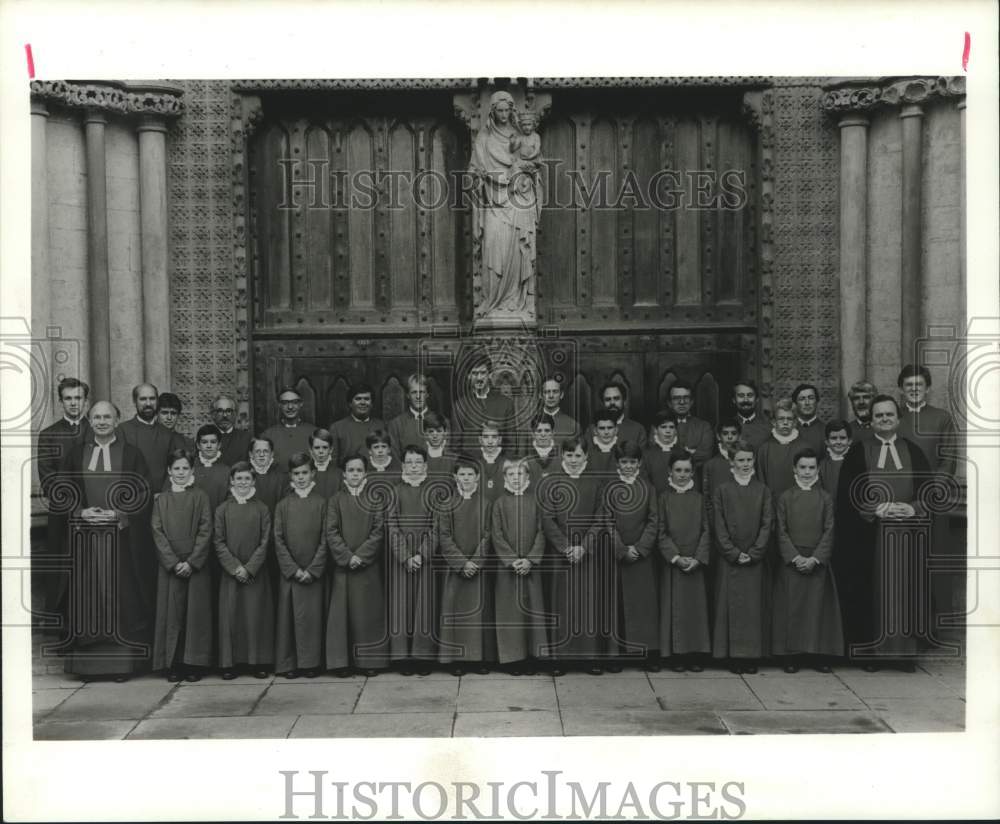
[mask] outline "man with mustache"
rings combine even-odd
[[[855,418],[849,421],[851,428],[853,440],[857,442],[873,438],[872,421],[872,400],[878,393],[877,387],[865,378],[852,384],[848,392],[848,398]]]
[[[211,413],[212,422],[219,428],[221,435],[220,448],[222,464],[232,467],[237,462],[248,460],[252,432],[248,429],[240,429],[235,426],[237,410],[235,401],[227,395],[219,395],[213,402]]]
[[[755,451],[770,438],[771,423],[764,414],[758,410],[758,391],[755,383],[749,379],[741,379],[734,385],[732,401],[740,427],[740,437],[752,447]]]

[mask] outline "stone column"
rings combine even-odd
[[[144,378],[159,386],[167,387],[171,386],[169,307],[169,288],[167,246],[166,157],[166,124],[162,118],[147,115],[141,118],[138,128],[139,154],[139,191],[140,197],[143,312],[143,330],[145,345]]]
[[[958,103],[957,107],[960,117],[960,164],[959,168],[960,190],[959,214],[960,218],[959,255],[960,275],[960,288],[964,299],[967,294],[967,236],[966,177],[966,101],[963,97]]]
[[[31,331],[35,355],[39,363],[51,364],[50,348],[47,343],[47,331],[51,324],[51,304],[49,288],[49,215],[46,130],[49,113],[45,101],[32,99],[31,106]],[[35,391],[45,391],[48,399],[45,409],[46,420],[34,422],[39,425],[48,424],[56,397],[52,375],[38,375],[38,379],[47,379],[50,385],[44,389],[35,386]]]
[[[109,288],[105,135],[107,116],[100,110],[88,109],[84,120],[85,128],[87,187],[88,259],[90,303],[89,310],[91,401],[109,399],[111,395]]]
[[[922,278],[921,274],[922,242],[921,219],[922,159],[922,139],[923,111],[920,105],[903,105],[900,115],[902,130],[902,169],[901,192],[902,201],[901,244],[901,364],[916,363],[918,358],[915,348],[917,340],[926,333],[922,319]]]
[[[841,384],[845,393],[852,383],[865,377],[867,372],[866,342],[867,338],[866,301],[868,275],[867,270],[867,161],[868,117],[858,114],[851,114],[839,120],[841,144],[840,193],[840,299],[841,321]]]

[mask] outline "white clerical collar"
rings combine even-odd
[[[684,493],[693,489],[695,485],[693,479],[689,479],[686,484],[679,486],[675,485],[672,479],[668,479],[668,486],[677,493]]]
[[[443,456],[446,445],[446,443],[439,447],[434,447],[427,443],[427,452],[429,458],[438,458]]]
[[[866,429],[871,428],[872,422],[871,418],[865,419],[856,418],[852,423],[856,425]]]
[[[809,482],[807,483],[804,482],[796,476],[794,480],[797,486],[804,491],[810,491],[816,484],[820,480],[818,475]]]
[[[533,447],[536,453],[540,458],[547,459],[554,449],[554,444],[550,444],[549,447],[543,450],[533,443]]]
[[[516,497],[522,496],[530,484],[530,478],[526,478],[524,484],[519,489],[515,488],[505,479],[504,484],[504,489]]]
[[[326,472],[332,461],[332,457],[328,456],[326,461],[322,462],[318,461],[314,458],[313,459],[314,464],[318,472]]]
[[[81,425],[83,420],[82,416],[74,421],[67,416],[64,415],[63,418],[70,426],[76,427]]]
[[[195,478],[192,474],[184,485],[177,485],[171,478],[171,491],[176,493],[185,491],[195,484]]]
[[[499,447],[489,452],[482,448],[480,450],[487,464],[492,465],[497,461],[502,451],[502,447]]]
[[[624,421],[625,420],[625,416],[624,411],[621,416],[617,419],[616,424],[616,425],[620,426]]]
[[[351,414],[352,420],[358,423],[369,423],[371,419],[370,417],[362,419],[358,418],[352,413]]]
[[[755,412],[747,418],[738,413],[736,413],[742,425],[745,425],[753,422],[756,418],[756,412]]]
[[[294,486],[291,487],[293,492],[300,498],[304,498],[308,497],[317,484],[313,480],[304,490]]]
[[[731,469],[731,473],[734,480],[741,486],[747,487],[753,478],[755,473],[752,471],[744,476],[739,474],[734,470]]]
[[[199,462],[202,466],[208,468],[213,466],[219,459],[221,455],[221,452],[217,452],[214,458],[210,459],[206,459],[203,454],[199,450],[198,455]]]
[[[367,483],[367,478],[363,478],[361,482],[356,487],[352,487],[344,478],[344,484],[348,492],[354,497],[358,497],[364,489]]]
[[[101,471],[112,471],[110,452],[110,447],[116,440],[116,435],[113,434],[110,440],[106,443],[102,444],[98,442],[95,435],[93,443],[93,449],[90,461],[88,467],[89,471],[98,471],[98,462],[102,464]]]
[[[229,491],[238,504],[244,504],[252,498],[254,497],[256,491],[255,487],[251,487],[251,488],[245,497],[240,496],[232,486]]]
[[[720,455],[728,460],[729,456],[726,450],[721,443],[718,446],[718,450]]]
[[[835,462],[839,462],[843,461],[846,455],[846,452],[839,455],[834,453],[828,446],[826,450],[830,460]]]
[[[427,410],[426,407],[419,411],[416,410],[409,406],[409,411],[414,418],[421,420],[424,416]]]
[[[613,450],[618,440],[616,435],[615,439],[606,445],[599,441],[595,435],[592,440],[595,446],[603,453],[607,454]]]
[[[269,460],[266,465],[262,467],[260,466],[252,460],[250,462],[252,468],[257,474],[262,475],[266,474],[269,471],[273,464],[274,460],[273,455]]]
[[[155,417],[150,421],[146,421],[138,415],[136,415],[135,420],[142,424],[150,427],[155,426],[157,422],[157,418]]]
[[[392,455],[388,455],[381,459],[377,459],[373,456],[369,456],[369,463],[376,471],[383,472],[392,462]]]
[[[282,421],[283,427],[287,429],[293,429],[297,428],[300,424],[300,419],[297,418],[294,423],[289,423]]]
[[[807,420],[800,417],[797,419],[799,424],[803,427],[806,427],[811,425],[818,420],[815,414],[813,417]]]
[[[779,443],[783,445],[787,445],[798,438],[799,434],[798,429],[793,429],[789,435],[785,436],[780,435],[775,429],[772,429],[771,434],[774,439]]]
[[[488,399],[490,393],[488,389],[484,394],[480,394],[474,390],[473,394],[475,398],[481,401]]]
[[[235,427],[231,426],[228,430],[222,430],[220,426],[220,431],[223,435],[227,435],[232,433],[233,432]]]
[[[686,423],[689,419],[690,415],[682,417],[678,415],[677,417],[677,421],[676,421],[678,425]]]
[[[911,413],[919,413],[923,408],[927,406],[926,400],[917,405],[918,406],[913,406],[907,402],[906,405],[907,410]]]
[[[404,475],[401,476],[401,481],[415,488],[419,487],[427,478],[427,472],[415,477]]]
[[[891,457],[894,467],[897,471],[903,468],[898,451],[895,444],[897,437],[895,432],[890,439],[885,439],[876,433],[874,437],[876,442],[880,444],[880,450],[877,462],[877,469],[884,469],[887,459]]]
[[[543,407],[543,414],[547,415],[554,418],[562,413],[559,407],[556,407],[553,411]]]
[[[571,479],[579,479],[586,469],[587,462],[585,460],[577,473],[572,472],[563,460],[562,465],[563,470]]]
[[[673,440],[668,443],[663,442],[659,439],[658,435],[654,434],[654,443],[664,452],[670,452],[678,445],[679,439],[675,436]]]
[[[625,484],[630,485],[634,484],[638,476],[638,472],[630,476],[624,476],[619,469],[617,473],[619,479]]]
[[[458,493],[463,500],[470,500],[478,491],[479,487],[478,482],[472,489],[468,491],[464,490],[456,485],[456,489]]]
[[[898,433],[894,433],[890,438],[885,438],[877,433],[874,434],[875,439],[884,444],[894,444],[897,438]]]

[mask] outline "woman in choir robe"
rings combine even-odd
[[[793,402],[789,399],[782,399],[775,403],[774,425],[770,437],[757,451],[757,469],[760,480],[770,489],[772,496],[776,497],[794,484],[792,456],[807,444],[799,440],[796,425],[796,414]]]
[[[455,464],[458,454],[449,448],[448,439],[449,433],[447,419],[433,411],[428,411],[423,419],[424,446],[428,454],[428,473],[429,477],[452,483]]]
[[[865,669],[875,670],[882,661],[894,660],[906,671],[913,671],[921,620],[917,588],[927,582],[926,557],[920,553],[921,546],[930,547],[930,521],[925,510],[923,486],[932,478],[927,460],[919,447],[898,435],[899,409],[896,400],[888,395],[877,395],[872,402],[872,437],[856,442],[849,451],[839,478],[835,518],[835,542],[834,565],[848,654],[854,661],[865,662]]]
[[[499,662],[513,675],[532,675],[536,670],[536,660],[542,657],[548,640],[545,625],[546,616],[543,587],[539,566],[544,554],[545,540],[541,522],[541,512],[533,491],[529,492],[531,481],[525,460],[504,460],[504,492],[493,505],[491,515],[491,536],[498,563],[495,579],[496,633]]]
[[[330,599],[326,628],[326,666],[343,678],[353,668],[372,678],[388,665],[383,574],[385,539],[384,499],[374,495],[366,479],[367,458],[362,452],[345,455],[342,486],[328,501],[324,531],[332,563],[328,572]]]
[[[716,576],[716,597],[713,642],[713,657],[721,659],[730,659],[732,672],[753,673],[757,671],[756,661],[768,655],[769,615],[767,611],[769,582],[764,560],[771,538],[773,523],[773,505],[770,490],[754,476],[754,454],[749,444],[741,440],[732,449],[732,479],[718,487],[714,499],[715,538],[720,567]]]
[[[623,659],[641,661],[647,671],[659,671],[660,649],[656,559],[655,555],[658,527],[657,495],[652,485],[640,475],[644,452],[637,443],[625,440],[617,443],[613,452],[617,466],[617,477],[604,483],[602,495],[602,514],[613,555],[610,575],[606,576],[601,600],[613,607],[617,639]],[[607,667],[612,672],[620,669],[615,663]]]
[[[603,476],[606,482],[615,476],[617,468],[614,449],[618,441],[618,412],[606,408],[598,411],[595,415],[593,421],[593,434],[591,443],[588,450],[588,470]]]
[[[672,409],[666,409],[658,412],[654,419],[652,431],[652,440],[645,447],[641,471],[644,478],[651,483],[657,495],[663,494],[667,487],[667,482],[670,476],[669,458],[672,452],[680,447],[677,431],[677,415]]]
[[[548,551],[547,557],[553,568],[553,597],[549,612],[554,613],[549,648],[554,675],[563,675],[569,666],[579,667],[593,675],[603,674],[602,661],[610,656],[613,640],[609,627],[604,625],[605,611],[598,603],[599,578],[610,566],[600,539],[605,532],[600,516],[600,490],[604,479],[588,471],[588,444],[582,437],[565,439],[560,446],[562,460],[559,469],[543,479],[537,494]]]
[[[677,450],[670,457],[671,472],[666,489],[659,499],[659,525],[658,546],[662,561],[660,593],[660,649],[663,656],[672,660],[671,667],[675,672],[701,672],[704,668],[698,659],[711,653],[707,591],[705,573],[709,566],[710,531],[703,496],[695,489],[693,460],[689,452]]]
[[[315,481],[318,494],[327,500],[339,491],[341,487],[342,474],[333,457],[334,437],[327,429],[317,428],[309,438],[309,454],[316,469]]]
[[[798,672],[801,656],[808,656],[820,672],[827,673],[831,671],[825,657],[842,657],[844,650],[842,624],[836,588],[830,566],[833,547],[834,512],[832,498],[819,484],[819,457],[812,448],[804,448],[794,455],[795,485],[781,494],[777,503],[777,536],[781,562],[775,581],[772,633],[772,654],[786,657],[785,672]]]
[[[819,470],[820,487],[835,501],[841,468],[852,443],[852,433],[850,425],[846,420],[836,419],[827,423],[825,427],[825,454],[821,455]]]
[[[388,628],[391,661],[397,665],[403,675],[412,675],[415,668],[420,676],[431,672],[431,663],[437,659],[436,641],[438,612],[436,578],[433,566],[436,543],[435,527],[427,489],[427,456],[423,446],[409,444],[402,447],[402,474],[388,507],[389,554],[388,559]]]
[[[275,508],[274,538],[279,574],[275,639],[275,671],[287,678],[295,678],[302,674],[309,678],[316,677],[322,667],[323,653],[323,635],[325,611],[323,578],[328,554],[324,529],[327,501],[316,491],[314,463],[308,453],[292,454],[288,461],[291,489]]]
[[[134,547],[131,525],[149,509],[152,497],[146,464],[141,452],[116,432],[119,414],[112,403],[99,400],[89,411],[90,428],[83,440],[68,451],[58,478],[47,491],[53,504],[69,514],[71,568],[69,598],[70,631],[64,671],[78,675],[84,680],[109,676],[121,681],[150,667],[153,616],[142,595],[141,582],[146,567],[142,556],[146,549]]]
[[[454,477],[455,487],[451,497],[442,503],[435,515],[440,558],[445,568],[441,605],[439,661],[451,665],[452,675],[461,676],[471,665],[480,675],[488,672],[486,661],[496,661],[496,644],[493,626],[486,623],[484,611],[487,600],[484,590],[485,577],[483,573],[490,546],[490,507],[479,488],[479,467],[475,461],[461,456],[455,466]]]
[[[258,678],[266,678],[274,663],[274,633],[275,617],[272,580],[266,569],[266,560],[272,537],[272,525],[269,507],[257,498],[254,483],[256,475],[247,461],[239,461],[230,468],[230,496],[215,510],[214,539],[216,555],[222,568],[218,605],[219,645],[219,664],[223,671],[222,679],[231,680],[237,676],[237,669],[248,669]]]
[[[208,568],[212,536],[211,506],[207,493],[196,486],[193,471],[194,457],[187,449],[177,449],[168,454],[167,467],[170,489],[156,495],[151,520],[152,535],[160,564],[158,572],[156,620],[154,630],[153,671],[167,671],[167,681],[176,682],[183,678],[191,683],[201,679],[201,670],[214,664],[213,580]]]

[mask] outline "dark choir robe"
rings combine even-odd
[[[151,522],[152,533],[160,562],[153,653],[153,670],[164,670],[180,664],[207,667],[214,664],[214,611],[215,591],[208,563],[212,548],[212,512],[208,494],[195,485],[181,491],[164,491],[155,497]],[[176,564],[187,561],[194,571],[187,579],[180,578],[173,572]]]
[[[837,490],[841,468],[843,467],[844,461],[843,457],[839,460],[834,459],[825,449],[819,467],[819,482],[822,488],[835,500],[837,494]]]
[[[554,421],[553,438],[555,446],[558,449],[560,443],[565,439],[577,436],[581,430],[578,421],[571,416],[558,409],[555,414],[549,413],[542,409],[541,411],[551,416]]]
[[[328,428],[334,440],[331,449],[332,464],[337,467],[347,455],[359,453],[367,455],[366,437],[375,430],[386,430],[385,424],[380,418],[371,417],[363,421],[356,419],[351,413],[331,424]]]
[[[642,475],[653,487],[657,495],[662,494],[667,488],[667,484],[670,474],[669,457],[673,449],[681,447],[676,439],[672,447],[665,449],[654,437],[644,451],[640,471]]]
[[[777,501],[777,535],[781,563],[776,574],[773,606],[772,653],[776,655],[803,654],[841,656],[845,653],[842,624],[837,592],[830,564],[833,548],[834,510],[832,497],[817,483],[809,490],[804,490],[797,484],[783,493]],[[808,574],[799,573],[792,562],[797,555],[816,558],[820,563]]]
[[[540,565],[545,553],[545,540],[541,519],[541,511],[530,483],[520,495],[506,490],[493,505],[491,515],[491,538],[499,566],[495,579],[496,639],[499,663],[506,664],[544,656],[548,640],[546,629],[546,610]],[[525,575],[518,575],[512,568],[513,561],[524,557],[532,562],[532,569]]]
[[[439,660],[443,663],[455,661],[478,662],[496,660],[496,642],[492,619],[486,613],[487,604],[492,602],[485,590],[487,579],[486,570],[490,547],[490,505],[478,490],[466,499],[457,490],[451,499],[436,515],[440,560],[445,567],[441,600],[440,643]],[[466,561],[473,561],[480,567],[479,572],[469,579],[461,574]]]
[[[280,576],[278,584],[277,615],[275,634],[275,672],[282,673],[301,669],[308,670],[321,668],[323,660],[323,634],[325,610],[323,576],[327,562],[327,546],[323,529],[326,510],[326,500],[314,489],[304,498],[292,491],[279,502],[275,510],[274,541]],[[315,579],[307,584],[296,582],[294,575],[299,568],[307,572]]]
[[[397,461],[401,461],[403,449],[408,445],[424,445],[425,439],[422,424],[427,409],[422,410],[419,416],[413,413],[412,409],[408,409],[388,422],[387,430],[390,440],[391,453]]]
[[[599,604],[599,596],[611,566],[611,551],[600,538],[607,533],[602,528],[600,510],[603,479],[589,471],[589,467],[577,478],[570,477],[561,466],[544,479],[537,490],[537,499],[542,512],[542,523],[547,545],[546,559],[552,570],[552,594],[550,609],[556,619],[550,633],[550,655],[557,661],[570,661],[607,656],[612,650],[611,627],[606,622],[609,604]],[[584,554],[579,562],[572,564],[565,552],[573,545],[583,546]]]
[[[249,429],[242,430],[234,428],[222,434],[220,446],[220,461],[229,466],[241,461],[249,461],[249,454],[251,442],[251,433]]]
[[[692,415],[683,420],[677,419],[677,438],[681,445],[692,454],[694,465],[698,470],[711,457],[716,449],[717,442],[712,425],[706,421]]]
[[[322,470],[317,469],[314,480],[316,484],[316,492],[322,497],[327,500],[338,492],[342,487],[342,482],[343,478],[341,470],[331,460],[326,469]]]
[[[930,522],[921,503],[922,487],[929,478],[929,466],[920,449],[902,437],[896,436],[895,444],[902,468],[897,471],[889,455],[882,470],[877,468],[882,442],[875,437],[853,444],[849,450],[840,475],[836,505],[834,571],[849,655],[861,659],[910,655],[916,652],[919,616],[916,612],[917,586],[926,586],[926,558],[918,555],[916,547],[922,541],[929,547]],[[878,517],[875,511],[878,504],[887,501],[912,504],[916,514],[911,518],[889,520]],[[897,632],[890,635],[891,628],[882,626],[885,615],[890,617]]]
[[[717,489],[713,503],[715,522],[715,541],[720,558],[715,580],[716,589],[713,643],[713,656],[717,658],[762,658],[768,654],[769,616],[766,611],[769,601],[767,568],[763,562],[771,537],[773,525],[773,507],[771,491],[760,481],[752,477],[747,486],[742,486],[734,478]],[[751,563],[739,565],[737,559],[741,551],[751,556]]]
[[[470,451],[476,448],[483,424],[488,421],[494,422],[498,425],[502,438],[503,446],[513,452],[516,451],[515,436],[515,413],[512,399],[494,388],[490,388],[485,398],[479,398],[470,390],[456,399],[452,415],[452,436],[456,448],[462,451]]]
[[[619,421],[617,434],[618,442],[629,441],[637,444],[643,449],[647,444],[647,439],[646,428],[636,421],[626,417],[624,417]],[[590,425],[587,429],[584,437],[592,447],[595,430],[594,426]],[[557,447],[559,443],[557,440]]]
[[[252,468],[256,492],[255,497],[262,502],[267,505],[273,520],[275,510],[278,503],[288,491],[289,487],[288,475],[280,469],[276,459],[270,465],[267,471],[262,474]]]
[[[269,507],[255,496],[242,503],[231,496],[215,510],[214,529],[215,552],[223,571],[220,583],[218,604],[219,648],[219,665],[224,669],[245,665],[270,668],[274,661],[274,631],[275,619],[272,580],[265,565],[271,540],[272,524]],[[252,576],[248,583],[240,584],[234,576],[240,565]]]
[[[709,612],[705,577],[710,561],[710,531],[703,495],[693,490],[678,492],[669,486],[659,498],[659,523],[658,548],[661,556],[659,646],[662,656],[710,653]],[[682,556],[695,558],[700,565],[691,572],[683,572],[674,559]]]
[[[529,473],[530,487],[533,491],[537,490],[542,479],[560,466],[560,451],[557,445],[553,445],[549,452],[543,457],[532,444],[523,456],[527,460],[526,465]]]
[[[592,439],[589,444],[587,464],[589,471],[603,475],[606,482],[617,475],[617,462],[613,452],[614,444],[605,450]],[[618,438],[615,443],[620,443],[622,439]]]
[[[33,561],[32,572],[43,585],[45,610],[60,621],[60,633],[66,628],[66,596],[68,589],[70,561],[68,546],[68,516],[66,495],[66,481],[60,478],[59,469],[70,451],[85,440],[90,431],[89,421],[83,416],[75,425],[63,417],[38,433],[37,450],[37,462],[41,493],[48,501],[48,512],[44,548],[44,562]]]
[[[205,491],[209,499],[210,511],[213,515],[215,510],[229,496],[229,466],[224,463],[220,457],[211,466],[206,467],[196,455],[193,467],[195,486]],[[164,486],[164,492],[170,488],[169,479]]]
[[[610,594],[612,608],[616,611],[614,624],[621,654],[630,658],[645,658],[659,650],[659,620],[656,561],[655,554],[659,518],[656,493],[652,485],[639,476],[630,484],[616,477],[605,481],[602,492],[602,518],[610,538],[613,560],[609,584],[615,588]],[[627,546],[635,546],[640,557],[632,562],[626,558]]]
[[[954,471],[955,458],[950,455],[941,455],[942,451],[953,451],[958,442],[950,414],[943,409],[926,404],[917,412],[913,412],[905,405],[901,407],[900,421],[897,434],[915,445],[920,449],[930,467],[939,471],[949,472]]]
[[[390,462],[386,465],[382,467],[375,466],[369,457],[366,469],[366,477],[368,482],[375,482],[379,485],[385,487],[387,484],[390,489],[400,482],[402,469],[400,461],[397,457],[392,456]]]
[[[428,476],[433,479],[449,483],[454,486],[453,476],[455,465],[458,458],[458,454],[449,449],[446,443],[442,454],[439,456],[429,457],[427,462]]]
[[[309,440],[316,427],[314,423],[301,421],[292,427],[280,422],[270,427],[263,432],[261,436],[270,438],[274,444],[274,462],[280,470],[287,471],[288,461],[294,453],[309,453]]]
[[[388,633],[390,641],[390,656],[393,661],[418,660],[437,660],[436,644],[438,617],[439,576],[434,568],[436,540],[432,511],[425,497],[425,481],[418,487],[402,481],[396,485],[388,510],[389,552],[387,558]],[[420,568],[411,572],[407,567],[407,560],[418,555],[423,558]]]
[[[849,421],[851,428],[851,436],[852,442],[867,440],[874,437],[874,431],[871,426],[871,419],[869,418],[864,422],[854,419]]]
[[[808,424],[804,424],[801,419],[797,419],[796,424],[798,435],[799,449],[808,447],[813,449],[821,458],[825,451],[825,422],[821,421],[817,416]]]
[[[136,545],[133,532],[136,520],[143,517],[148,525],[152,492],[147,480],[148,470],[141,452],[118,435],[110,446],[111,469],[105,470],[102,462],[94,472],[89,469],[94,443],[92,430],[82,442],[69,451],[59,473],[73,489],[64,497],[75,504],[69,516],[69,547],[71,562],[68,599],[69,633],[64,671],[84,676],[127,675],[148,669],[150,664],[153,620],[156,602],[144,599],[145,589],[140,583],[148,568],[148,557],[156,558],[152,545]],[[81,511],[94,506],[117,511],[119,520],[106,524],[95,524],[82,520]]]
[[[504,461],[508,459],[508,455],[502,450],[493,462],[488,461],[481,449],[477,449],[472,454],[472,458],[478,463],[480,470],[480,480],[479,489],[488,503],[492,504],[501,496],[504,490],[504,480],[503,467]]]
[[[383,669],[388,663],[385,611],[384,568],[385,532],[385,513],[381,502],[367,482],[356,496],[343,484],[328,502],[324,529],[331,561],[328,573],[330,595],[326,628],[326,665],[329,670],[352,667]],[[356,569],[350,569],[350,558],[356,554],[364,563]]]
[[[770,490],[772,495],[776,497],[794,485],[793,460],[796,453],[807,446],[799,437],[787,444],[780,443],[772,437],[758,449],[756,460],[757,476]]]
[[[762,412],[758,412],[746,420],[740,416],[736,417],[740,425],[740,431],[741,439],[745,440],[755,451],[771,438],[772,422]]]

